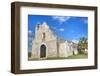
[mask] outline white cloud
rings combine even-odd
[[[76,43],[80,42],[77,40],[72,40],[72,42]]]
[[[55,27],[51,27],[56,30],[58,29]]]
[[[32,37],[29,37],[28,40],[31,41],[32,39]]]
[[[27,32],[30,34],[32,34],[32,31],[30,30]]]
[[[32,43],[28,43],[31,45],[32,45]]]
[[[55,27],[53,27],[53,29],[59,31],[63,32],[65,29],[64,28],[60,28],[58,29]]]
[[[85,19],[84,22],[85,23],[87,24],[88,22],[89,21]]]
[[[59,31],[64,31],[64,28],[60,28]]]
[[[68,16],[69,17],[61,16],[53,16],[53,19],[57,20],[61,23],[62,23],[70,19],[72,17]]]

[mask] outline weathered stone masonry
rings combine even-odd
[[[37,24],[35,30],[35,34],[34,38],[32,42],[32,51],[31,58],[34,59],[39,59],[46,58],[44,59],[49,58],[53,58],[62,57],[66,57],[77,54],[78,53],[77,48],[77,44],[73,43],[73,42],[61,39],[54,34],[54,33],[47,24],[45,21],[43,24]]]

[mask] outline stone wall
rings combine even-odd
[[[44,22],[42,25],[38,25],[35,30],[35,34],[32,44],[32,53],[31,58],[36,59],[40,59],[40,50],[41,52],[40,48],[42,44],[43,46],[43,43],[46,47],[46,57],[44,58],[51,58],[62,57],[66,57],[70,56],[75,55],[78,53],[77,48],[77,44],[74,43],[70,41],[71,42],[62,40],[59,41],[57,38],[58,37],[54,35],[53,31],[51,31],[48,25]]]
[[[48,57],[49,58],[53,57],[57,57],[57,46],[56,42],[57,44],[57,39],[56,38],[53,34],[53,32],[49,29],[48,25],[44,22],[42,25],[38,25],[38,27],[36,27],[35,34],[32,44],[32,58],[36,58],[39,59],[40,57],[40,47],[43,43],[46,47],[46,59]],[[46,36],[43,36],[44,35]]]

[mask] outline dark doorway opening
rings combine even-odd
[[[43,45],[41,45],[40,50],[40,58],[42,58],[46,57],[46,47],[43,43]]]

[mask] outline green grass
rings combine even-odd
[[[84,54],[79,54],[75,55],[67,57],[67,59],[81,59],[88,58],[88,55]]]
[[[70,57],[65,57],[53,58],[47,58],[47,60],[54,60],[57,59],[55,60],[64,59],[84,59],[88,58],[88,55],[84,54],[76,54],[78,55],[68,56]]]
[[[44,59],[46,58],[42,59],[31,59],[30,56],[28,60],[30,61],[33,60],[54,60],[67,59],[84,59],[88,58],[88,55],[84,54],[78,54],[76,55],[75,55],[67,57],[61,57],[57,58],[59,57],[54,58],[50,58]]]

